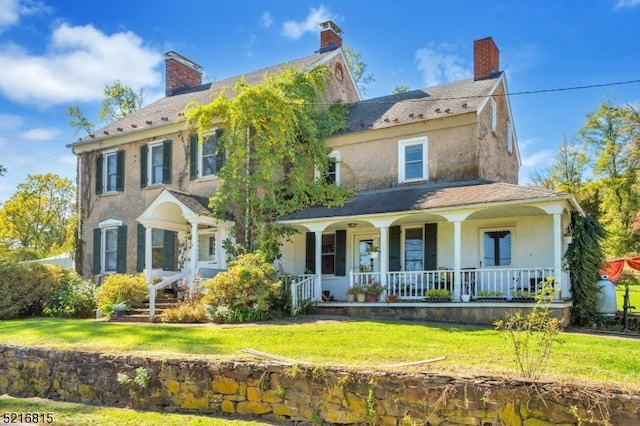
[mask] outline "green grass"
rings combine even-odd
[[[633,309],[631,309],[631,312],[640,312],[640,285],[629,285],[629,293],[630,305],[636,307]],[[624,304],[625,285],[616,285],[617,309],[622,312]]]
[[[227,425],[234,426],[260,426],[273,424],[260,421],[246,421],[200,415],[187,415],[134,411],[136,410],[88,406],[86,405],[51,401],[38,398],[19,399],[6,396],[0,396],[0,410],[3,414],[12,412],[21,413],[51,413],[54,421],[50,424],[58,426],[152,426],[160,425],[167,426],[185,426],[200,425],[223,426]],[[4,419],[0,418],[0,423],[4,423]],[[42,421],[38,424],[49,424]]]
[[[241,349],[250,348],[309,363],[364,368],[377,368],[389,364],[416,361],[446,356],[446,360],[424,365],[418,368],[435,372],[517,376],[511,349],[501,332],[488,328],[373,321],[248,326],[244,327],[153,325],[118,324],[92,320],[47,319],[16,320],[0,322],[0,343],[115,353],[140,353],[159,357],[181,355],[222,359],[252,359]],[[614,338],[563,332],[564,344],[554,347],[546,378],[562,381],[602,384],[607,383],[625,387],[640,388],[640,341],[630,338]]]

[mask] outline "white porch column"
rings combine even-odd
[[[553,213],[553,248],[554,270],[554,289],[558,298],[560,294],[560,286],[562,278],[562,249],[563,233],[561,215],[560,213]]]
[[[197,272],[198,258],[198,223],[192,221],[191,226],[191,242],[190,265],[190,270],[189,277],[194,278]],[[193,279],[189,279],[188,280],[190,288],[193,283]]]
[[[314,300],[321,300],[322,290],[322,279],[321,281],[322,273],[322,231],[315,230],[315,268],[316,282],[314,294]]]
[[[152,263],[152,229],[149,225],[145,225],[145,276],[148,288],[149,296],[149,312],[150,320],[153,321],[155,314],[155,306],[156,292],[153,287],[152,276],[153,261]]]
[[[152,267],[153,269],[152,260],[152,229],[149,225],[145,225],[145,264],[144,268],[146,281],[148,285],[152,284]]]
[[[452,298],[453,301],[460,301],[461,289],[461,223],[463,223],[459,220],[455,220],[453,223],[454,227],[454,282]]]
[[[383,226],[379,228],[380,232],[380,278],[382,286],[386,286],[387,282],[387,275],[389,267],[388,262],[389,253],[388,255],[389,235],[389,226]]]

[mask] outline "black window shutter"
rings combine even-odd
[[[310,273],[315,274],[315,232],[307,232],[306,235],[305,260],[305,273]]]
[[[96,158],[95,171],[96,169],[95,182],[95,193],[100,195],[103,191],[103,154],[99,154]]]
[[[176,234],[175,232],[165,230],[163,238],[163,270],[172,271],[176,269],[174,259],[175,238]]]
[[[101,273],[101,238],[102,230],[99,228],[95,228],[93,231],[93,259],[92,272],[96,275]]]
[[[124,191],[124,175],[125,171],[124,164],[124,150],[119,150],[117,153],[116,187],[116,191]]]
[[[138,223],[137,228],[137,260],[136,271],[141,272],[144,270],[146,257],[145,256],[146,234],[146,229],[144,225]]]
[[[335,236],[336,240],[335,255],[335,276],[346,276],[346,230],[337,230]]]
[[[162,163],[163,171],[163,183],[167,184],[171,183],[172,159],[172,140],[167,140],[163,142],[163,165]]]
[[[190,146],[189,150],[190,170],[190,179],[193,180],[197,178],[198,170],[198,135],[190,135],[190,140],[189,142]]]
[[[225,150],[221,143],[221,137],[223,133],[223,130],[219,129],[215,131],[216,141],[216,175],[219,175],[219,173],[224,164],[225,160]]]
[[[437,224],[433,223],[429,224],[425,224],[424,230],[425,232],[424,239],[424,269],[432,271],[438,269],[437,262]]]
[[[140,147],[140,187],[143,188],[147,186],[148,178],[148,163],[147,159],[148,151],[148,145],[145,144]]]
[[[389,229],[389,271],[401,271],[401,231],[400,226],[391,226]]]
[[[118,227],[117,232],[117,260],[116,273],[126,273],[126,256],[127,234],[127,225],[123,225]]]

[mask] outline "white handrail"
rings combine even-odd
[[[291,308],[292,314],[296,314],[299,310],[302,301],[306,300],[310,300],[314,301],[317,300],[315,288],[316,286],[316,275],[301,275],[299,276],[290,276],[292,280],[290,285],[291,295]]]
[[[169,277],[155,284],[148,285],[149,297],[149,312],[150,320],[153,321],[155,316],[155,300],[157,295],[157,291],[166,287],[170,285],[176,281],[184,278],[188,276],[190,272],[189,270],[185,270],[177,274]]]

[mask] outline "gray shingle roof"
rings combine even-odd
[[[166,190],[179,200],[183,204],[188,208],[194,213],[201,216],[208,216],[213,217],[212,213],[208,206],[209,204],[209,199],[205,197],[197,196],[186,192],[180,191],[173,189],[167,188]]]
[[[87,136],[70,145],[80,145],[116,135],[120,135],[135,131],[166,124],[181,119],[187,105],[191,102],[207,103],[211,102],[221,89],[233,86],[239,77],[244,76],[249,84],[255,85],[262,82],[265,74],[275,74],[281,72],[287,66],[296,69],[305,70],[322,61],[336,52],[330,51],[325,53],[315,54],[289,62],[276,65],[241,75],[231,77],[217,82],[205,84],[176,95],[164,97],[134,112],[115,122],[110,124],[95,132],[94,137]]]
[[[565,199],[571,197],[565,193],[533,187],[482,180],[436,183],[396,187],[387,189],[360,192],[351,198],[342,207],[313,207],[282,217],[281,221],[315,219],[333,217],[347,217],[361,215],[380,214],[478,205],[482,204],[545,199]]]
[[[360,101],[352,105],[347,118],[347,128],[337,134],[343,134],[373,129],[378,129],[413,122],[429,120],[459,114],[465,114],[477,111],[481,104],[492,91],[498,80],[502,77],[502,72],[497,77],[477,81],[468,79],[393,95]]]

